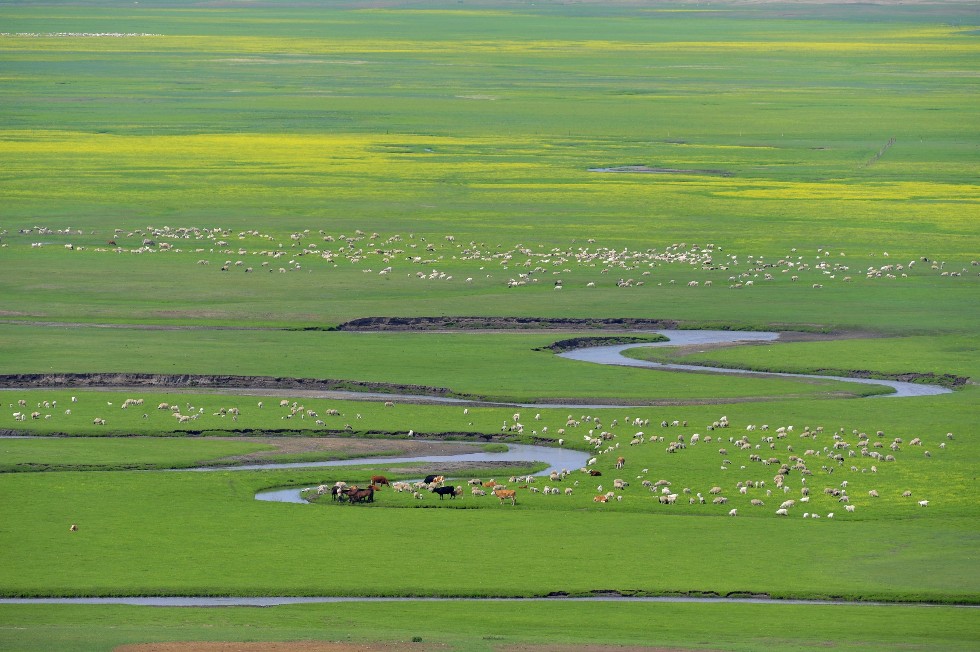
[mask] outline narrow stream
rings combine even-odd
[[[899,381],[777,372],[761,372],[748,370],[679,364],[659,363],[625,357],[621,353],[628,349],[646,347],[665,347],[727,343],[777,341],[779,333],[763,332],[660,330],[655,332],[668,337],[670,341],[662,342],[619,345],[578,349],[558,354],[562,357],[573,360],[610,365],[652,368],[696,372],[748,375],[765,377],[800,378],[821,379],[891,387],[895,392],[879,395],[875,397],[908,397],[937,395],[951,393],[949,389],[935,385]]]
[[[545,476],[554,471],[565,469],[575,470],[583,467],[591,456],[589,453],[556,447],[508,444],[508,451],[499,453],[477,452],[469,454],[440,456],[400,457],[388,458],[376,457],[307,463],[256,465],[233,467],[226,467],[222,470],[253,470],[320,467],[335,467],[356,465],[429,462],[469,462],[508,461],[521,462],[532,461],[548,463],[549,467],[533,475]],[[291,487],[263,491],[256,494],[255,499],[264,501],[308,504],[301,496],[302,488]],[[208,471],[217,469],[201,467],[193,471]],[[481,444],[473,444],[474,449],[479,449]]]

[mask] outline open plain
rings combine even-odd
[[[222,608],[0,602],[0,650],[198,650],[588,652],[679,650],[975,650],[980,644],[980,501],[977,493],[980,258],[978,162],[980,15],[972,2],[441,2],[231,2],[93,0],[76,3],[4,2],[0,8],[0,79],[0,598],[237,597],[338,597],[346,602]],[[660,330],[779,333],[747,343],[631,348],[630,358],[758,372],[736,376],[589,363],[556,355],[578,347],[653,342]],[[542,461],[392,463],[383,457],[501,450],[514,443],[580,451],[589,462],[542,475]],[[766,372],[905,381],[949,390],[930,396],[893,397],[888,388],[826,378],[770,376]],[[255,493],[272,488],[302,489],[306,504],[257,501]],[[336,482],[376,487],[370,497],[332,500]],[[354,467],[308,467],[304,463],[377,457]],[[258,460],[298,466],[236,471]]]

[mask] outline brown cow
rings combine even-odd
[[[360,489],[353,487],[346,491],[350,504],[361,502],[374,502],[374,493],[376,488],[374,485],[370,485],[367,489]]]
[[[512,505],[516,505],[516,490],[497,489],[499,490],[494,490],[494,495],[500,499],[501,505],[505,500],[509,499],[512,501]]]
[[[609,500],[608,499],[606,495],[598,495],[593,498],[594,503],[595,502],[600,503],[605,503]]]

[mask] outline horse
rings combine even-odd
[[[371,484],[377,486],[380,491],[380,486],[384,485],[391,486],[387,478],[383,475],[371,475]]]

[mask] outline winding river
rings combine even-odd
[[[369,464],[463,462],[491,462],[508,461],[517,462],[534,461],[547,463],[549,467],[533,475],[542,476],[564,469],[577,469],[583,467],[591,456],[585,452],[561,448],[528,445],[508,444],[508,450],[504,452],[482,452],[480,444],[473,444],[474,450],[479,452],[459,455],[406,457],[375,457],[307,463],[256,465],[233,467],[225,467],[225,470],[244,470],[348,466]],[[261,491],[255,495],[256,500],[308,504],[301,496],[302,489],[293,487]],[[192,470],[205,471],[214,470],[204,467]]]
[[[659,363],[625,357],[622,352],[631,348],[727,344],[746,342],[771,342],[779,340],[779,334],[771,332],[752,332],[669,330],[659,330],[654,332],[668,337],[669,341],[663,342],[632,344],[578,349],[559,354],[568,359],[600,364],[651,368],[695,372],[748,375],[763,377],[804,378],[832,380],[890,387],[894,392],[876,396],[881,397],[909,397],[945,394],[953,391],[941,386],[890,380],[773,372],[759,372],[747,370],[691,365]]]
[[[187,597],[32,598],[0,598],[0,604],[112,604],[189,607],[247,606],[253,607],[313,603],[426,601],[479,601],[483,602],[562,601],[698,602],[704,603],[741,602],[747,603],[876,606],[956,606],[975,609],[978,605],[952,605],[776,599],[760,597],[652,597],[612,596],[516,598],[276,597]],[[939,386],[884,380],[753,371],[674,364],[663,364],[628,358],[622,355],[623,350],[639,347],[649,347],[730,344],[742,342],[771,342],[779,339],[779,333],[759,332],[660,330],[654,332],[670,338],[667,342],[632,344],[580,349],[559,354],[566,359],[601,364],[727,374],[749,374],[761,376],[826,379],[887,386],[895,390],[884,397],[909,397],[944,394],[952,391]],[[511,461],[538,461],[547,463],[549,467],[535,475],[547,475],[553,470],[581,468],[591,456],[587,453],[561,448],[510,444],[506,452],[490,453],[479,450],[470,454],[445,456],[397,457],[386,458],[376,457],[310,463],[254,465],[221,468],[220,470],[250,470],[363,465],[367,464]],[[266,490],[255,495],[257,500],[307,504],[300,496],[301,488]],[[389,394],[351,396],[349,392],[301,391],[295,394],[332,398],[391,399]],[[573,405],[536,403],[526,407],[599,408],[624,407],[613,405]],[[417,401],[475,403],[479,402],[426,396],[408,397]],[[189,471],[208,472],[220,469],[203,467]]]

